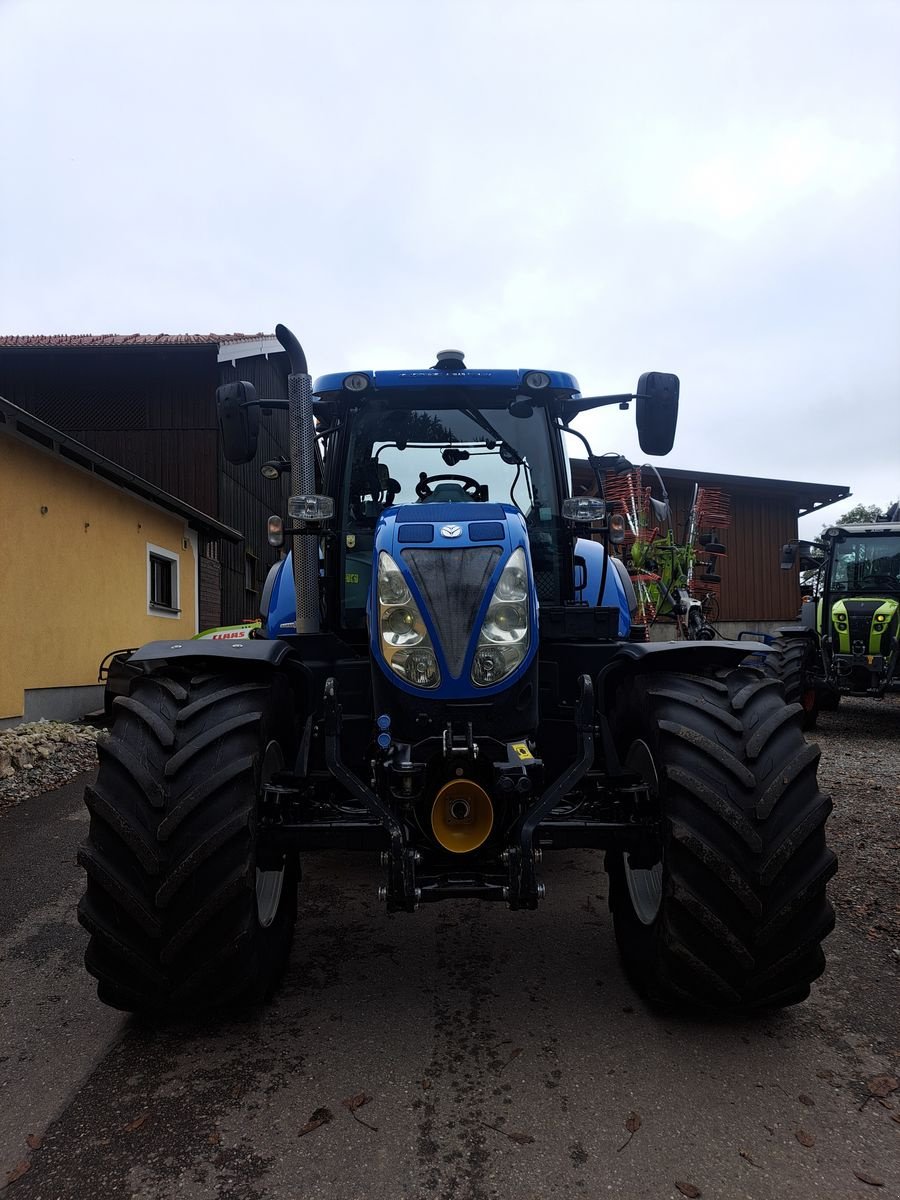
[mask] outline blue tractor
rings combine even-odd
[[[262,1001],[275,989],[287,959],[296,920],[301,858],[324,848],[380,852],[383,875],[377,899],[392,911],[445,900],[475,899],[533,910],[543,898],[542,855],[573,847],[604,850],[616,939],[629,976],[648,999],[710,1011],[764,1008],[800,1002],[825,965],[820,943],[834,924],[825,886],[836,867],[823,833],[831,802],[816,787],[817,748],[802,739],[799,705],[786,703],[781,682],[741,663],[754,647],[744,642],[653,643],[631,625],[635,596],[611,544],[622,538],[622,517],[606,510],[601,491],[610,459],[589,453],[598,495],[573,498],[564,434],[579,412],[634,402],[642,449],[653,456],[669,453],[674,437],[680,383],[674,375],[645,373],[635,394],[584,397],[572,375],[549,370],[470,370],[458,351],[446,351],[427,369],[333,374],[312,382],[299,341],[281,325],[277,333],[291,360],[287,401],[259,400],[248,383],[220,387],[216,401],[227,458],[248,463],[255,455],[260,406],[289,408],[291,494],[287,517],[270,518],[269,541],[289,549],[271,571],[262,596],[260,627],[221,639],[152,642],[129,656],[129,693],[116,698],[95,784],[86,790],[91,829],[80,856],[88,882],[78,913],[91,936],[85,957],[102,1001],[124,1010],[167,1013]]]

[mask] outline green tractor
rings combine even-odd
[[[766,659],[765,670],[782,681],[787,701],[803,705],[803,728],[814,729],[820,710],[835,710],[844,694],[882,698],[893,687],[900,686],[897,661],[900,654],[900,504],[895,504],[882,521],[828,527],[817,542],[794,542],[783,547],[781,567],[786,570],[799,563],[801,570],[815,572],[813,593],[803,605],[799,625],[783,628]]]

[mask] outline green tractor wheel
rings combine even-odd
[[[169,669],[134,680],[130,696],[116,699],[111,732],[99,742],[100,765],[96,784],[85,791],[91,827],[78,857],[88,876],[78,918],[91,935],[84,960],[103,1002],[123,1010],[175,1014],[220,1006],[259,1003],[273,991],[285,966],[296,918],[298,871],[296,854],[265,856],[258,843],[258,803],[265,781],[284,766],[293,739],[284,715],[292,711],[292,699],[282,680],[235,673],[193,675]]]
[[[824,828],[832,803],[817,788],[818,747],[803,740],[796,706],[785,704],[775,681],[749,668],[707,675],[654,674],[630,680],[617,699],[616,739],[627,766],[646,781],[659,819],[659,840],[638,850],[609,852],[610,900],[618,946],[629,976],[650,1000],[707,1011],[738,1012],[782,1006],[802,1001],[825,966],[820,943],[833,927],[834,913],[826,897],[826,885],[836,868],[835,856],[826,848]]]
[[[817,649],[814,640],[808,637],[793,637],[788,635],[778,637],[772,645],[771,652],[765,656],[764,672],[780,681],[784,688],[785,699],[789,704],[798,703],[803,710],[802,727],[806,732],[815,728],[819,711],[827,706],[821,703],[822,694],[812,683],[811,676],[816,663]]]

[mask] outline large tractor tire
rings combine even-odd
[[[786,703],[800,705],[802,710],[801,726],[806,732],[815,728],[821,705],[820,693],[812,683],[810,678],[816,664],[817,650],[812,638],[781,636],[772,645],[771,652],[765,656],[764,672],[783,683]]]
[[[87,970],[97,978],[99,999],[115,1008],[169,1014],[263,1002],[277,985],[289,952],[296,916],[298,872],[296,854],[271,854],[264,858],[258,846],[258,803],[265,781],[283,766],[291,749],[292,698],[282,679],[168,670],[136,679],[129,696],[116,699],[112,729],[99,743],[100,766],[96,784],[85,789],[91,827],[78,857],[88,876],[78,918],[91,935],[85,957]]]
[[[820,750],[801,736],[798,706],[785,704],[778,683],[755,670],[746,668],[704,676],[661,674],[632,678],[618,697],[615,736],[628,767],[647,781],[660,834],[640,852],[611,852],[607,857],[615,935],[626,969],[638,987],[650,1000],[707,1011],[743,1011],[784,1006],[803,1000],[825,965],[820,943],[834,926],[833,910],[826,897],[826,885],[836,868],[835,856],[825,847],[824,827],[832,802],[819,792],[815,774]]]

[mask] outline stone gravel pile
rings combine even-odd
[[[93,768],[97,762],[96,743],[99,730],[88,726],[43,720],[21,724],[0,732],[0,808],[12,807],[22,801],[58,787],[80,774]]]

